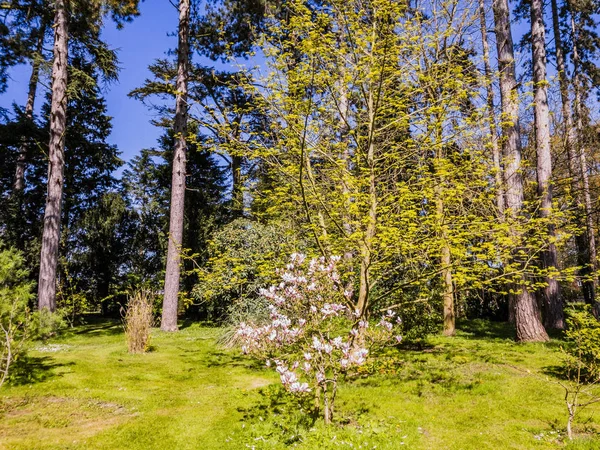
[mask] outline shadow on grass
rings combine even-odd
[[[87,335],[95,337],[108,337],[123,333],[123,327],[120,321],[112,319],[106,319],[93,323],[88,323],[75,328],[70,332],[74,335]],[[65,333],[69,335],[69,332]]]
[[[459,322],[457,327],[460,336],[469,339],[500,340],[514,340],[516,334],[514,326],[507,322],[494,322],[478,319],[473,320],[463,320]]]
[[[314,403],[314,396],[296,397],[290,394],[280,385],[271,385],[258,390],[260,400],[246,408],[237,408],[242,415],[242,421],[256,424],[264,423],[269,425],[273,433],[277,435],[277,440],[288,446],[302,440],[302,435],[310,430],[315,424],[319,417],[319,412]]]
[[[223,367],[245,367],[254,370],[264,370],[264,363],[258,360],[249,358],[248,357],[235,352],[235,350],[231,351],[212,350],[207,353],[206,364],[208,368]]]
[[[33,384],[43,382],[51,378],[62,375],[56,374],[53,369],[60,367],[71,366],[76,364],[74,362],[66,363],[59,363],[49,356],[35,357],[27,355],[21,357],[11,366],[10,385],[22,385]]]

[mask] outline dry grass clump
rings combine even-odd
[[[144,353],[149,349],[150,331],[154,323],[153,310],[153,294],[146,290],[139,290],[129,297],[127,309],[124,315],[124,325],[128,348],[129,353]]]

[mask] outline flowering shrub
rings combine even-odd
[[[263,324],[240,323],[236,333],[242,344],[242,351],[266,360],[267,367],[274,366],[284,387],[290,392],[299,395],[314,394],[323,410],[326,423],[331,421],[338,379],[349,370],[364,364],[372,346],[394,341],[395,332],[402,321],[390,310],[373,326],[354,308],[352,291],[343,286],[337,267],[340,257],[321,258],[308,261],[303,254],[293,254],[285,270],[277,270],[281,280],[280,284],[260,291],[269,304],[270,322]],[[396,335],[395,340],[399,342],[401,337]]]

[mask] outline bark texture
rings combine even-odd
[[[176,100],[176,109],[174,122],[175,142],[173,158],[168,249],[167,256],[161,329],[165,331],[177,331],[178,297],[180,282],[181,248],[182,244],[184,218],[184,204],[186,184],[186,161],[187,145],[186,141],[187,121],[187,85],[189,69],[189,47],[188,42],[189,32],[190,4],[189,0],[179,0],[178,57],[178,69],[176,87],[177,91]]]
[[[508,0],[494,0],[493,4],[500,82],[502,113],[502,142],[504,154],[506,159],[504,172],[506,187],[506,205],[513,220],[517,219],[523,204],[523,184],[521,171],[521,149],[518,126],[518,93],[515,73],[514,50],[510,24]],[[544,341],[549,339],[541,320],[541,312],[534,296],[529,293],[525,284],[512,286],[514,293],[514,309],[517,340],[522,341]],[[518,237],[513,230],[516,242]]]
[[[550,136],[550,125],[546,73],[546,49],[545,28],[543,16],[543,0],[531,0],[531,24],[534,95],[535,138],[537,162],[537,192],[540,199],[540,218],[549,219],[552,214],[553,191],[552,182],[552,166]],[[552,276],[545,276],[546,286],[541,293],[545,312],[545,321],[546,327],[554,329],[564,329],[564,316],[558,281]],[[555,231],[553,224],[548,224],[548,235],[550,242],[547,249],[542,253],[542,266],[549,271],[557,268],[557,251],[554,243]]]
[[[557,0],[551,0],[557,72],[558,73],[563,121],[565,128],[565,146],[568,162],[568,168],[577,207],[577,222],[582,228],[575,234],[575,242],[577,250],[577,264],[581,266],[580,275],[585,278],[589,275],[591,264],[586,242],[585,220],[585,209],[580,179],[580,173],[576,131],[573,120],[573,111],[569,94],[569,82],[565,68],[565,55],[560,28]],[[592,303],[594,296],[594,284],[592,280],[583,280],[582,289],[586,303]]]
[[[47,195],[44,219],[38,288],[38,309],[47,309],[53,312],[56,308],[56,278],[59,246],[64,174],[64,153],[67,107],[68,49],[68,13],[66,0],[55,0],[54,39],[52,77],[52,95],[50,117],[49,161]]]

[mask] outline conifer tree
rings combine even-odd
[[[550,142],[550,124],[546,70],[546,37],[544,19],[544,9],[542,0],[531,0],[531,29],[535,125],[535,138],[537,162],[537,191],[540,198],[540,206],[539,213],[542,218],[551,218],[553,208],[552,161]],[[548,328],[555,329],[564,329],[564,322],[563,311],[558,282],[553,275],[546,275],[545,280],[546,284],[542,293],[545,310],[545,323]],[[548,237],[549,241],[547,250],[542,253],[542,267],[548,271],[556,271],[558,260],[556,247],[554,243],[555,235],[554,224],[549,224]]]

